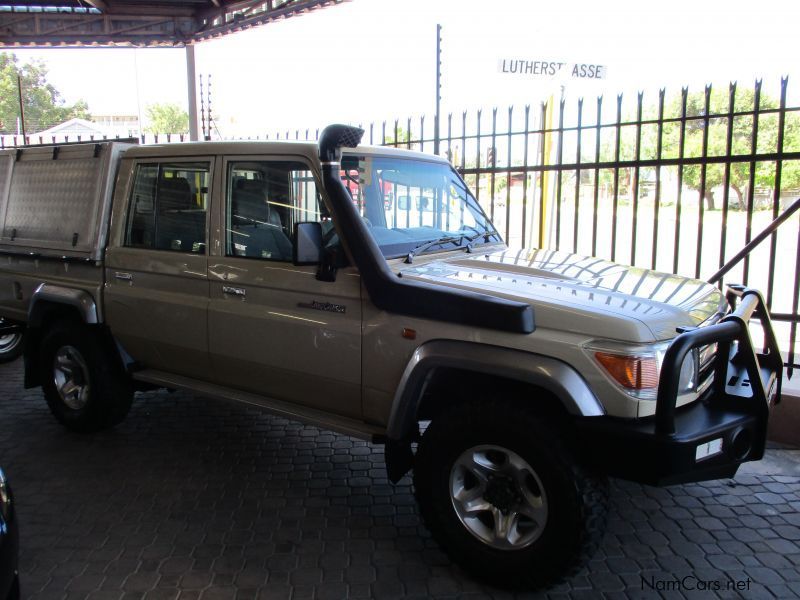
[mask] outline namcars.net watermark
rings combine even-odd
[[[657,578],[654,576],[645,577],[640,575],[642,590],[660,591],[710,591],[714,592],[727,591],[749,591],[752,581],[749,577],[745,579],[738,579],[729,578],[705,580],[692,575],[688,575],[683,577],[661,578]]]

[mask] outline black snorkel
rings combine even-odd
[[[333,215],[373,303],[381,310],[421,318],[452,322],[493,329],[527,334],[535,330],[533,309],[529,304],[474,292],[449,288],[421,282],[404,280],[391,271],[381,251],[358,212],[347,189],[340,179],[342,148],[356,148],[365,130],[355,127],[335,124],[325,127],[318,142],[324,188],[331,203]]]

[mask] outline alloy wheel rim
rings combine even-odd
[[[0,354],[7,353],[13,351],[20,343],[23,337],[18,333],[0,336]]]
[[[54,357],[53,372],[55,387],[61,399],[70,409],[79,410],[85,407],[89,399],[90,388],[88,367],[80,352],[72,346],[62,346],[56,353]]]
[[[546,525],[548,514],[547,498],[540,478],[527,461],[511,450],[497,445],[480,445],[468,449],[459,456],[451,469],[449,486],[452,504],[457,516],[466,529],[477,539],[491,547],[500,550],[519,550],[529,546],[540,537]]]

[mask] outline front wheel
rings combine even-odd
[[[130,409],[133,393],[132,387],[119,366],[113,360],[97,332],[68,322],[55,325],[42,341],[39,367],[42,379],[42,387],[50,410],[60,423],[71,430],[85,433],[109,428],[122,421]]]
[[[590,473],[580,465],[557,427],[524,411],[518,403],[502,401],[470,402],[444,410],[429,425],[420,443],[415,461],[414,486],[423,519],[437,541],[452,558],[476,578],[505,588],[537,588],[559,580],[583,565],[598,547],[604,531],[608,500],[607,480]]]

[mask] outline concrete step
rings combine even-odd
[[[779,444],[769,441],[763,458],[759,461],[745,463],[739,467],[738,474],[748,474],[759,475],[780,476],[800,478],[800,449]]]

